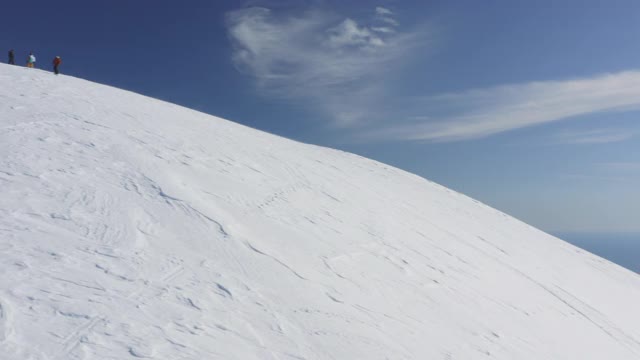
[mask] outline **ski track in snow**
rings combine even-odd
[[[294,142],[164,102],[66,76],[55,77],[43,71],[0,65],[0,81],[9,85],[0,89],[0,355],[1,360],[106,359],[537,359],[640,359],[640,281],[637,275],[539,231],[477,201],[416,176],[352,154]]]

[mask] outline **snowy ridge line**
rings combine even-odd
[[[182,107],[88,81],[0,65],[0,129],[0,356],[1,360],[104,359],[310,359],[558,360],[637,360],[640,355],[640,276],[578,249],[478,201],[407,172],[353,154],[292,141]]]

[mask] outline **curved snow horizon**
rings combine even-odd
[[[432,359],[631,360],[640,358],[640,279],[635,273],[571,245],[466,196],[402,170],[349,153],[296,142],[189,109],[119,89],[38,70],[0,65],[0,163],[0,358],[9,360],[92,359]]]

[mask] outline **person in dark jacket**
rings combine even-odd
[[[53,61],[53,64],[54,72],[57,76],[59,73],[59,66],[61,63],[62,62],[60,56],[56,56]]]
[[[10,51],[9,49],[8,56],[9,57],[8,64],[10,64],[15,65],[15,54],[13,49],[11,49]]]

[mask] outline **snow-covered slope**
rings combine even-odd
[[[406,172],[347,153],[294,142],[161,101],[66,76],[0,64],[0,359],[9,359],[379,359],[617,359],[640,359],[640,276],[561,241],[474,200]]]

